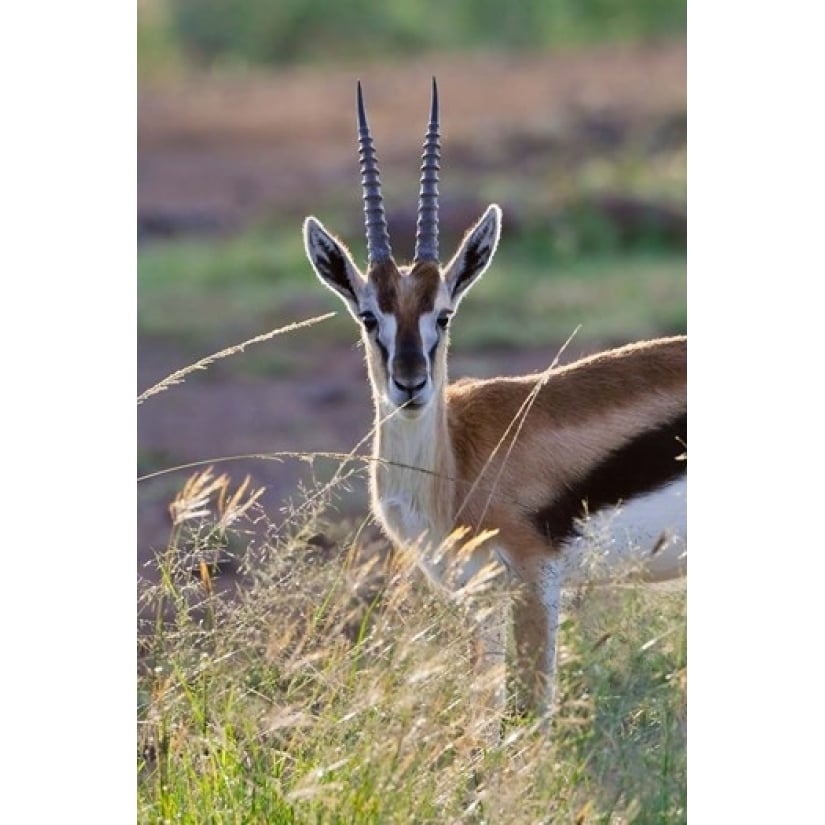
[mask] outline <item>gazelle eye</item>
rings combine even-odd
[[[371,312],[363,312],[359,317],[363,324],[367,332],[371,332],[376,329],[378,325],[378,321],[375,315]]]
[[[451,313],[446,312],[438,316],[437,322],[438,326],[442,329],[446,329],[450,321]]]

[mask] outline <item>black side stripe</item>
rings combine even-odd
[[[685,413],[655,429],[644,432],[593,467],[583,479],[564,492],[562,496],[537,512],[533,519],[538,530],[556,545],[571,538],[576,534],[575,521],[587,514],[591,515],[606,507],[612,507],[660,488],[686,474],[687,417]]]

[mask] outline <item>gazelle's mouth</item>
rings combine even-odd
[[[430,398],[421,398],[415,397],[400,403],[395,403],[396,408],[399,415],[404,418],[417,418],[427,406],[429,402]]]

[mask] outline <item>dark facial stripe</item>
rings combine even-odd
[[[396,337],[396,344],[392,366],[395,377],[401,380],[419,376],[422,372],[426,373],[426,364],[423,353],[421,336],[417,325],[403,322],[399,320]]]
[[[686,413],[656,429],[645,432],[606,457],[603,461],[592,468],[585,478],[564,492],[561,497],[536,513],[534,522],[541,533],[547,536],[556,545],[573,537],[575,533],[575,520],[603,509],[654,491],[685,474],[687,469],[687,461],[676,458],[686,452],[687,430]]]
[[[396,357],[402,357],[410,353],[420,354],[422,347],[422,343],[419,329],[417,324],[406,323],[403,321],[397,321],[396,344]]]
[[[386,371],[388,364],[388,352],[386,348],[377,335],[376,334],[375,340],[381,356],[383,365]]]

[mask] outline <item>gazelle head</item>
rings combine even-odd
[[[415,419],[444,387],[446,380],[446,354],[449,323],[463,296],[489,266],[500,236],[501,209],[492,203],[476,224],[470,228],[450,262],[441,267],[438,246],[438,202],[439,136],[437,85],[433,78],[430,121],[424,145],[414,261],[409,266],[398,266],[392,256],[380,187],[379,172],[372,138],[369,131],[360,83],[357,88],[358,127],[368,258],[366,275],[360,271],[346,247],[313,216],[304,221],[304,238],[307,254],[320,280],[341,298],[354,318],[360,323],[370,376],[378,403],[401,409],[401,415]]]

